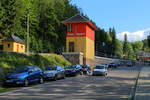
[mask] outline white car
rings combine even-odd
[[[104,65],[96,65],[94,68],[92,75],[95,76],[96,75],[100,75],[107,76],[107,71],[108,73],[106,66]]]

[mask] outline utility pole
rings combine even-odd
[[[29,48],[30,46],[29,45],[30,41],[29,36],[29,27],[30,29],[29,24],[29,8],[28,10],[27,14],[28,12],[27,17],[27,54],[29,54]]]

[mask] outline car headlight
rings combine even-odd
[[[20,76],[16,77],[16,79],[22,79],[26,77],[24,76]]]

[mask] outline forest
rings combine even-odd
[[[99,28],[96,32],[96,38],[95,42],[96,41],[95,45],[96,49],[96,55],[99,56],[110,57],[123,58],[135,60],[138,59],[138,56],[140,52],[150,52],[149,45],[149,43],[147,39],[140,41],[130,42],[128,41],[128,37],[125,33],[124,38],[124,39],[125,40],[121,41],[116,38],[116,33],[115,28],[110,28],[109,31],[104,31],[106,30],[102,29]]]
[[[30,52],[41,53],[57,53],[59,54],[65,51],[65,40],[66,42],[65,36],[66,28],[62,23],[62,21],[78,13],[82,14],[88,18],[88,16],[82,12],[80,8],[79,9],[76,5],[70,4],[71,0],[0,0],[0,34],[5,37],[11,35],[9,34],[14,34],[26,41],[27,39],[27,19],[29,15],[29,32],[30,40],[29,38],[30,46]],[[147,40],[140,41],[129,43],[126,35],[124,41],[119,41],[116,37],[116,33],[115,28],[110,28],[109,31],[105,31],[104,29],[100,28],[97,25],[98,29],[96,32],[95,48],[96,54],[97,56],[116,57],[123,57],[131,59],[137,59],[138,50],[139,51],[149,51]]]

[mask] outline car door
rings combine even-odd
[[[61,69],[58,65],[57,67],[57,71],[59,79],[60,78],[62,77]]]
[[[64,77],[65,70],[63,69],[65,68],[60,67],[61,73],[61,78]]]
[[[41,75],[41,70],[37,67],[35,65],[34,70],[34,74],[33,72],[34,76],[34,80],[37,81],[40,79]]]
[[[29,75],[28,76],[28,80],[29,82],[33,82],[35,78],[34,71],[33,67],[32,69],[31,67],[28,71]]]
[[[81,68],[79,67],[81,66],[77,65],[76,66],[77,73],[80,73]]]

